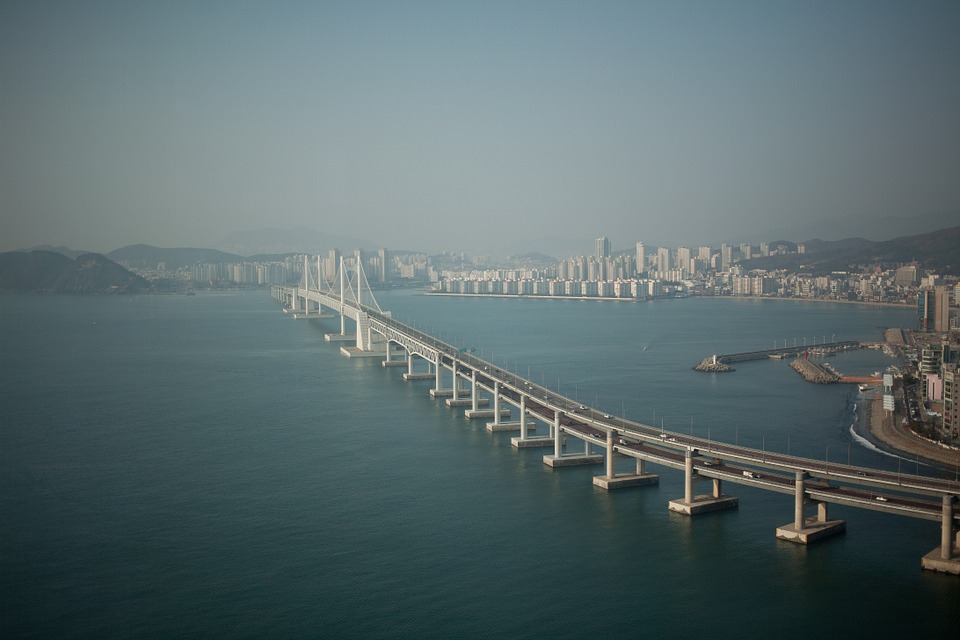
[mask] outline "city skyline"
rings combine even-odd
[[[190,244],[180,247],[163,247],[140,241],[105,251],[93,251],[88,248],[47,243],[28,247],[19,247],[11,251],[49,250],[73,256],[89,252],[107,255],[120,251],[144,246],[159,250],[218,251],[239,256],[324,253],[329,250],[340,250],[372,252],[383,251],[427,255],[460,254],[478,259],[496,261],[517,256],[534,254],[560,261],[576,257],[589,257],[599,260],[601,253],[607,258],[633,254],[637,264],[644,264],[651,250],[656,254],[653,259],[659,266],[665,250],[682,264],[693,258],[709,264],[712,250],[717,250],[715,256],[724,260],[727,267],[731,264],[729,251],[738,251],[741,258],[765,256],[774,248],[783,244],[803,246],[809,243],[829,243],[834,241],[815,238],[805,241],[783,238],[775,240],[750,241],[746,232],[740,240],[724,240],[715,239],[697,243],[681,241],[673,243],[634,241],[621,238],[619,242],[625,246],[614,245],[607,236],[595,237],[589,249],[587,239],[571,240],[572,250],[565,253],[546,254],[538,246],[518,247],[516,252],[510,255],[488,251],[469,252],[451,248],[432,252],[413,247],[382,246],[365,239],[324,234],[312,229],[263,229],[263,235],[270,236],[262,240],[258,230],[228,236],[227,241],[241,242],[239,246],[225,241],[209,246]],[[892,233],[881,234],[878,242],[942,232],[954,232],[960,225],[926,231],[924,227],[896,235]],[[244,246],[237,235],[254,242],[252,246]],[[861,242],[865,238],[843,238],[840,244],[850,241]]]
[[[732,228],[797,241],[883,234],[884,222],[960,214],[954,176],[960,173],[960,127],[953,109],[960,100],[960,45],[951,28],[960,21],[957,4],[892,2],[798,5],[751,2],[670,4],[601,2],[580,5],[537,2],[470,5],[425,2],[216,6],[184,4],[142,5],[55,2],[9,4],[0,23],[0,81],[5,98],[0,107],[0,205],[5,225],[0,251],[49,244],[104,251],[142,241],[158,246],[213,245],[233,230],[309,227],[403,249],[515,252],[515,246],[543,242],[546,253],[603,227],[623,236],[661,243],[723,241]]]

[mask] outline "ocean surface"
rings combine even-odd
[[[0,297],[0,638],[738,638],[956,638],[960,622],[960,579],[921,571],[919,558],[939,545],[939,524],[832,505],[830,515],[847,520],[846,534],[806,548],[775,540],[774,529],[793,519],[793,498],[727,483],[724,490],[740,498],[739,509],[690,518],[668,512],[667,501],[683,495],[682,473],[658,467],[660,486],[606,492],[591,485],[602,466],[552,470],[541,463],[544,450],[515,450],[508,434],[494,434],[427,395],[431,382],[407,382],[374,359],[347,359],[322,334],[339,331],[339,320],[295,320],[282,313],[266,289],[193,296],[88,297],[11,295]],[[707,355],[767,348],[792,341],[880,339],[885,326],[914,326],[914,310],[823,303],[695,298],[648,303],[436,297],[400,291],[376,293],[381,304],[398,318],[603,411],[673,430],[822,459],[922,473],[937,473],[920,462],[885,454],[852,433],[861,399],[855,387],[806,384],[784,361],[744,362],[732,374],[700,374],[690,368]],[[895,363],[878,351],[832,355],[830,363],[845,374],[867,374]]]

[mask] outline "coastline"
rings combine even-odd
[[[891,302],[838,300],[834,299],[767,296],[717,295],[696,293],[683,295],[679,299],[674,295],[642,298],[627,298],[596,296],[550,295],[543,294],[473,293],[464,293],[424,290],[420,295],[459,297],[472,297],[528,299],[581,300],[611,302],[632,302],[637,303],[684,299],[702,298],[715,299],[778,301],[791,301],[811,303],[830,303],[902,308],[911,308],[910,304]]]
[[[882,394],[874,390],[870,395],[866,396],[863,403],[862,423],[867,429],[871,437],[894,453],[902,456],[917,457],[945,471],[955,471],[960,463],[960,451],[952,450],[927,441],[903,428],[899,428],[897,422],[897,414],[888,414],[883,408]]]
[[[714,295],[697,293],[699,294],[692,294],[688,297],[714,298],[735,299],[739,300],[792,301],[812,303],[833,303],[849,305],[859,305],[902,308],[909,308],[913,306],[907,303],[875,301],[845,300],[821,298],[812,298],[794,297],[776,296]]]

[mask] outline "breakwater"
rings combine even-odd
[[[699,364],[694,367],[694,370],[702,372],[714,373],[725,372],[730,372],[735,370],[731,365],[718,361],[717,356],[711,356],[702,360]]]
[[[800,374],[806,381],[818,384],[829,384],[836,383],[840,381],[839,375],[807,359],[798,358],[791,361],[790,366]]]
[[[763,359],[782,359],[788,357],[821,356],[854,349],[859,349],[863,345],[858,341],[837,341],[810,346],[777,348],[766,350],[709,356],[693,367],[696,371],[713,373],[735,371],[729,363]]]

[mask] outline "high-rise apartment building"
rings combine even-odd
[[[725,244],[721,244],[721,271],[728,271],[732,265],[733,261],[733,249],[731,245]]]
[[[604,261],[610,256],[611,250],[610,239],[604,236],[596,239],[595,244],[595,257],[598,263]]]
[[[944,332],[949,331],[950,290],[945,286],[937,286],[933,288],[923,288],[918,291],[918,328],[922,331],[929,331]]]
[[[596,260],[591,258],[587,264],[587,271],[585,279],[589,281],[594,281],[605,280],[604,273],[603,273],[605,261],[599,262]]]
[[[933,330],[939,332],[947,332],[950,328],[949,319],[950,297],[949,289],[945,286],[937,286],[934,290],[935,307],[934,310],[934,325]]]
[[[915,286],[918,282],[918,270],[917,265],[907,265],[896,269],[894,284],[898,286]]]
[[[657,268],[660,273],[671,270],[670,247],[658,247],[657,260],[658,264]]]
[[[390,267],[391,269],[389,252],[385,247],[378,250],[378,275],[379,282],[384,283],[388,282],[390,279]]]
[[[595,260],[598,266],[596,277],[595,279],[602,281],[608,279],[607,266],[607,260],[610,256],[611,250],[611,245],[608,238],[605,236],[596,239],[595,254]]]
[[[690,261],[691,263],[691,251],[689,247],[679,247],[677,250],[677,267],[688,273],[692,271]]]
[[[335,277],[339,269],[341,254],[340,250],[336,249],[332,249],[328,251],[328,255],[323,264],[324,273],[324,277],[328,280],[332,281]]]
[[[636,268],[638,277],[641,277],[646,270],[646,259],[645,246],[643,242],[637,242],[636,247]]]
[[[921,331],[927,331],[932,330],[933,322],[933,314],[934,298],[933,291],[929,289],[922,289],[917,292],[918,328]]]

